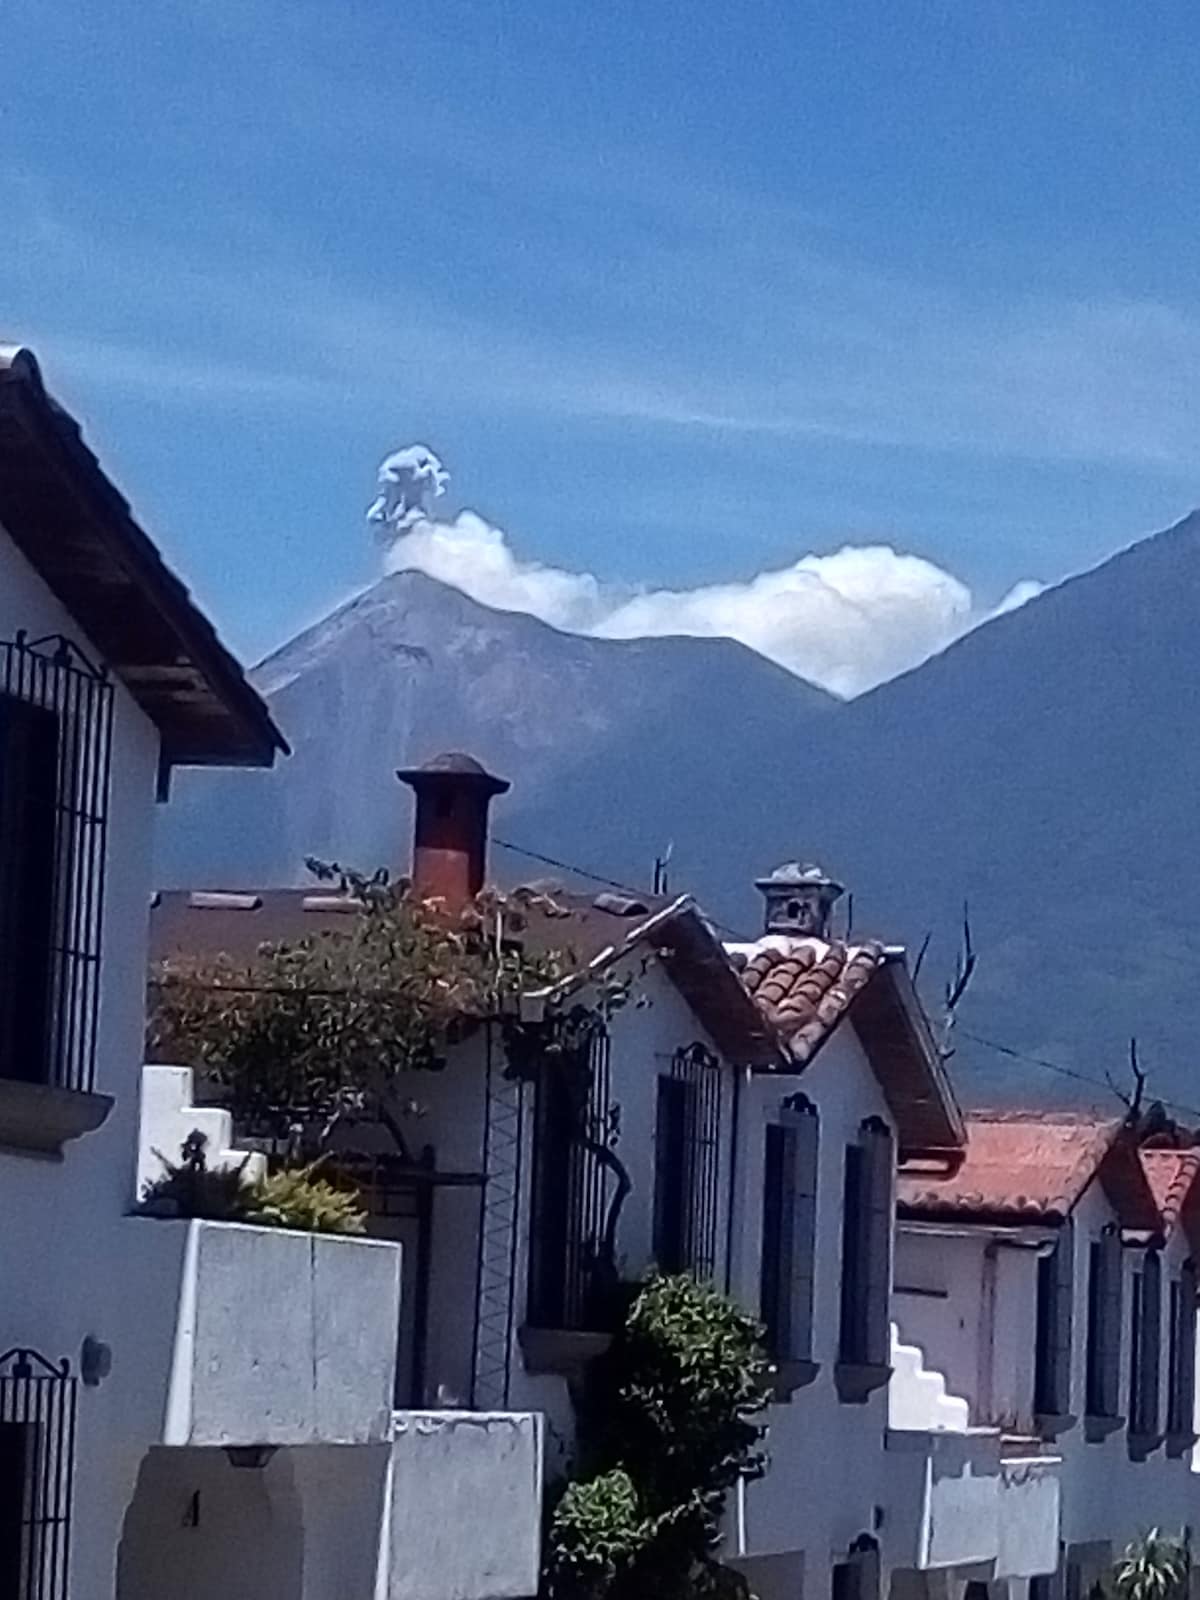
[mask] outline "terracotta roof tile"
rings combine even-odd
[[[904,1214],[933,1216],[980,1215],[1028,1220],[1059,1220],[1071,1210],[1113,1146],[1122,1125],[1120,1119],[1024,1112],[1020,1113],[985,1113],[967,1118],[967,1153],[956,1174],[939,1179],[920,1173],[901,1174],[897,1199]]]
[[[1164,1235],[1169,1235],[1180,1221],[1194,1183],[1200,1173],[1200,1148],[1192,1147],[1183,1149],[1150,1148],[1139,1151],[1139,1156],[1162,1220]]]
[[[792,1059],[805,1064],[846,1013],[854,999],[885,959],[882,945],[875,943],[853,946],[811,938],[770,935],[753,945],[731,946],[731,954],[740,967],[743,984],[783,1040]]]

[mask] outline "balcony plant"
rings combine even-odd
[[[336,1186],[316,1175],[316,1163],[297,1168],[285,1168],[253,1180],[246,1178],[246,1161],[234,1167],[208,1167],[205,1134],[194,1130],[183,1143],[179,1163],[163,1160],[164,1176],[144,1186],[140,1209],[149,1216],[234,1221],[306,1231],[357,1235],[365,1232],[366,1217],[356,1193]]]

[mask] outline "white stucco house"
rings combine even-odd
[[[1057,1555],[1057,1463],[1039,1460],[1020,1480],[1048,1472],[1053,1528],[1014,1554],[1015,1472],[1002,1461],[999,1431],[967,1432],[966,1406],[893,1335],[891,1290],[896,1162],[923,1159],[948,1172],[961,1160],[966,1132],[899,951],[835,940],[828,929],[836,885],[785,871],[762,883],[768,910],[761,942],[726,949],[690,898],[576,893],[541,883],[508,894],[493,933],[533,952],[570,952],[577,991],[626,985],[628,997],[589,1046],[584,1105],[577,1104],[559,1058],[513,1064],[503,1018],[473,1025],[438,1072],[413,1078],[414,1117],[398,1102],[388,1131],[366,1126],[345,1134],[344,1155],[372,1205],[372,1232],[402,1240],[405,1260],[396,1391],[398,1405],[544,1416],[547,1476],[566,1465],[573,1443],[572,1383],[606,1343],[612,1279],[636,1279],[650,1267],[691,1271],[731,1291],[769,1326],[777,1367],[767,1474],[733,1498],[726,1549],[764,1597],[905,1592],[1053,1568]],[[410,874],[416,893],[453,911],[475,905],[487,878],[488,809],[507,787],[468,756],[445,755],[401,776],[418,795]],[[248,955],[260,946],[335,927],[357,907],[327,890],[238,889],[159,895],[152,915],[152,949],[161,960]]]
[[[29,352],[0,345],[0,1216],[0,1592],[17,1600],[187,1600],[219,1593],[231,1600],[344,1600],[430,1594],[465,1600],[461,1561],[414,1570],[393,1560],[396,1528],[412,1515],[430,1522],[431,1495],[472,1491],[470,1449],[449,1473],[441,1419],[396,1419],[393,1403],[400,1253],[394,1243],[137,1215],[141,1104],[163,1129],[172,1095],[178,1117],[188,1121],[186,1074],[141,1090],[153,817],[175,764],[268,765],[284,745],[264,706],[84,444],[77,424],[51,397]],[[510,1459],[529,1479],[537,1472],[536,1424],[509,1430]],[[521,1552],[521,1590],[536,1567],[536,1545]]]
[[[969,1405],[971,1425],[997,1427],[1014,1447],[1051,1449],[1061,1458],[1061,1581],[1069,1595],[1085,1596],[1126,1543],[1152,1526],[1176,1532],[1195,1523],[1195,1480],[1190,1469],[1194,1437],[1196,1180],[1200,1157],[1159,1124],[1056,1113],[1023,1112],[970,1117],[966,1159],[952,1176],[914,1169],[900,1180],[896,1281],[897,1317],[904,1336],[938,1367]]]

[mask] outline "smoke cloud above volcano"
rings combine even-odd
[[[967,584],[932,562],[885,544],[848,544],[829,554],[804,554],[788,566],[765,570],[745,580],[676,589],[621,587],[592,575],[522,559],[505,531],[468,508],[447,519],[437,516],[434,503],[444,496],[450,477],[435,452],[420,444],[392,453],[380,467],[379,495],[367,514],[383,550],[386,571],[419,570],[496,609],[526,612],[562,630],[615,639],[683,634],[735,639],[817,685],[849,697],[913,667],[983,621],[1032,599],[1044,586],[1024,579],[993,609],[980,608]]]

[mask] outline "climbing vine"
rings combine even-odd
[[[759,1327],[728,1298],[686,1276],[655,1277],[634,1297],[608,1356],[596,1364],[579,1406],[579,1469],[551,1511],[544,1588],[551,1600],[678,1600],[745,1592],[742,1578],[716,1558],[727,1491],[742,1477],[761,1471],[760,1443],[763,1431],[756,1419],[764,1403],[766,1364],[758,1344]]]

